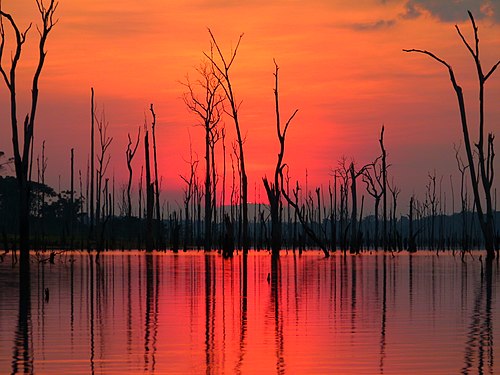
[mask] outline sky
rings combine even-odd
[[[75,148],[75,168],[85,176],[90,145],[90,88],[94,87],[98,115],[104,111],[109,124],[108,133],[113,138],[108,176],[120,190],[127,178],[125,153],[128,133],[134,136],[145,121],[150,122],[149,107],[153,102],[157,118],[158,167],[164,197],[180,203],[183,182],[180,176],[189,174],[190,142],[194,159],[200,160],[198,172],[203,180],[204,130],[182,100],[186,76],[195,81],[197,67],[211,46],[207,27],[212,30],[224,53],[229,54],[243,32],[244,34],[230,76],[240,110],[251,201],[265,201],[262,177],[273,173],[279,146],[275,132],[273,58],[279,64],[281,117],[285,118],[298,109],[287,135],[285,157],[292,179],[304,184],[307,169],[308,187],[327,186],[340,158],[345,157],[361,166],[374,160],[380,153],[378,141],[381,126],[385,125],[385,144],[390,165],[390,178],[402,190],[401,200],[414,194],[423,201],[429,173],[435,173],[442,182],[443,190],[451,191],[450,178],[454,181],[456,196],[459,182],[453,145],[460,143],[462,135],[456,97],[445,68],[424,55],[403,53],[402,48],[418,48],[430,50],[450,63],[464,89],[472,135],[477,135],[477,79],[472,58],[460,40],[454,26],[458,25],[470,41],[472,35],[466,9],[472,10],[479,27],[481,59],[486,72],[500,57],[500,1],[496,0],[364,0],[353,2],[334,0],[292,1],[235,0],[195,1],[146,0],[140,2],[128,0],[61,0],[56,13],[58,21],[47,41],[47,57],[40,83],[40,95],[35,134],[35,156],[40,153],[42,141],[46,144],[47,182],[56,188],[67,189],[69,185],[70,149]],[[18,72],[19,118],[26,113],[36,55],[37,31],[31,28]],[[500,117],[500,72],[495,72],[486,84],[486,129],[498,133]],[[4,0],[1,8],[14,16],[21,28],[40,23],[35,2]],[[0,150],[12,156],[7,90],[0,84]],[[234,126],[229,117],[223,121],[228,133],[227,149],[234,140]],[[140,147],[134,163],[136,185],[144,152]],[[2,63],[8,65],[10,53],[5,53]],[[6,44],[6,52],[12,49],[12,42]]]

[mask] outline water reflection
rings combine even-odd
[[[12,374],[25,373],[34,373],[33,355],[33,351],[31,339],[31,296],[30,275],[28,271],[23,277],[19,277],[19,289],[18,316],[13,348],[12,355]]]
[[[476,290],[476,295],[472,314],[470,320],[464,356],[464,366],[462,369],[462,374],[476,373],[476,368],[479,375],[484,373],[493,374],[493,356],[494,358],[493,343],[492,310],[492,288],[493,268],[492,262],[487,262],[485,268],[485,273],[482,275],[480,283]]]
[[[478,257],[462,262],[457,258],[443,254],[402,254],[394,256],[384,252],[354,256],[340,254],[324,260],[320,254],[288,254],[276,259],[261,251],[225,259],[215,253],[147,254],[138,252],[122,253],[101,253],[98,263],[94,253],[72,253],[51,263],[33,264],[31,277],[18,284],[19,276],[8,262],[0,263],[0,373],[66,373],[278,373],[337,373],[348,374],[371,373],[495,373],[495,328],[494,322],[500,319],[500,302],[496,296],[499,276],[498,263],[485,265],[482,273]]]

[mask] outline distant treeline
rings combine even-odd
[[[69,191],[58,192],[44,184],[32,182],[30,216],[32,247],[37,250],[52,249],[87,249],[108,250],[145,249],[146,218],[144,211],[138,216],[129,216],[121,209],[115,212],[114,193],[110,193],[103,203],[100,221],[91,233],[89,216],[85,210],[85,198]],[[424,249],[446,250],[467,250],[485,247],[476,214],[469,211],[445,215],[440,209],[434,209],[425,202],[416,202],[411,230],[409,214],[397,216],[393,211],[387,220],[385,237],[381,225],[373,214],[357,219],[359,250],[383,249],[392,251]],[[160,220],[155,219],[153,229],[154,249],[179,251],[193,249],[203,249],[206,236],[203,207],[200,201],[190,206],[187,221],[183,209],[173,210],[164,205]],[[310,192],[301,207],[307,226],[313,230],[317,238],[331,251],[351,251],[352,225],[346,207],[321,205],[315,204]],[[6,249],[17,249],[19,245],[17,235],[18,219],[16,214],[19,202],[16,178],[0,176],[0,212],[1,248]],[[235,248],[242,248],[241,225],[241,213],[238,205],[218,207],[217,219],[211,223],[213,244],[213,249],[223,249],[228,233],[228,220],[231,226],[232,242]],[[270,250],[272,245],[270,209],[267,204],[249,205],[249,231],[250,246],[255,249]],[[282,211],[282,248],[300,251],[318,247],[305,232],[294,209],[285,204]],[[500,211],[495,213],[497,250],[500,243]]]

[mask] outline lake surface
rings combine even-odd
[[[382,252],[355,256],[337,254],[325,260],[319,252],[306,252],[300,256],[284,252],[278,262],[272,262],[268,252],[250,252],[245,260],[241,254],[225,261],[218,253],[189,252],[176,255],[171,253],[115,252],[101,254],[97,264],[95,254],[72,252],[56,256],[55,264],[41,263],[32,254],[30,298],[19,298],[18,265],[14,269],[8,255],[0,265],[0,373],[79,374],[121,374],[125,373],[210,374],[379,374],[453,374],[500,373],[498,354],[500,331],[499,268],[496,260],[492,267],[482,267],[477,254],[465,257],[466,263],[448,253],[386,254]]]

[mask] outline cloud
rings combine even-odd
[[[395,25],[396,21],[394,20],[378,20],[378,21],[363,23],[357,23],[350,25],[351,28],[358,31],[367,31],[378,30],[382,29],[389,28]]]
[[[460,22],[468,19],[467,11],[470,10],[476,19],[490,18],[496,21],[500,21],[500,0],[407,0],[405,4],[405,12],[401,17],[408,19],[416,18],[427,12],[441,21],[446,22]]]

